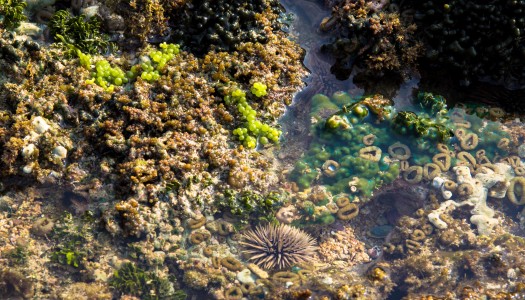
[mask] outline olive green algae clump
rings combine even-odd
[[[129,262],[122,264],[119,269],[114,271],[113,275],[109,281],[109,284],[123,295],[132,295],[141,297],[141,299],[158,299],[162,298],[180,300],[186,299],[187,295],[181,290],[176,290],[169,278],[162,278],[153,272],[146,271]]]
[[[48,24],[50,35],[54,38],[56,42],[60,42],[65,46],[69,48],[73,47],[83,52],[91,54],[104,53],[112,49],[114,45],[108,41],[108,38],[100,32],[101,22],[95,17],[88,18],[83,15],[77,16],[72,16],[67,10],[60,10],[54,14]]]
[[[11,30],[19,26],[21,21],[28,19],[23,13],[24,8],[27,6],[27,3],[22,0],[0,0],[0,24],[7,29]]]

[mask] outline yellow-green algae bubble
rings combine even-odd
[[[246,148],[253,149],[257,147],[258,143],[263,146],[267,145],[271,142],[277,144],[282,133],[282,131],[263,122],[258,118],[257,113],[248,102],[249,99],[245,91],[235,87],[229,94],[224,97],[224,101],[228,105],[236,106],[237,110],[240,115],[240,118],[243,122],[243,126],[234,129],[232,133],[241,141]],[[259,82],[255,82],[251,89],[251,93],[255,95],[258,98],[262,97],[266,95],[266,85]]]
[[[179,45],[173,44],[161,43],[159,46],[160,49],[150,51],[147,56],[143,56],[143,62],[133,66],[127,71],[122,70],[119,66],[113,66],[105,59],[100,59],[96,61],[94,66],[92,66],[92,59],[91,55],[83,53],[77,49],[76,53],[79,59],[80,65],[91,72],[91,78],[85,81],[86,84],[96,84],[102,87],[108,92],[113,92],[115,86],[121,86],[133,81],[138,77],[146,81],[151,83],[160,79],[161,74],[165,68],[166,64],[170,61],[180,52]]]
[[[267,95],[267,88],[266,84],[259,82],[255,82],[250,89],[251,93],[257,97],[259,98],[264,96]]]

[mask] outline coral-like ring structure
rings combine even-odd
[[[507,196],[511,202],[517,205],[524,205],[525,203],[525,178],[523,177],[516,177],[511,180],[510,185],[507,192]]]

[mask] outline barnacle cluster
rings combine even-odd
[[[505,233],[503,218],[498,210],[503,210],[507,214],[521,204],[518,200],[523,190],[518,187],[518,195],[508,188],[514,183],[519,186],[523,178],[520,174],[521,159],[516,157],[518,146],[510,140],[510,134],[517,135],[517,132],[509,130],[499,122],[503,116],[497,111],[490,114],[491,108],[459,105],[446,113],[448,120],[446,124],[454,131],[454,137],[435,144],[439,152],[432,157],[432,163],[421,164],[412,160],[403,171],[404,180],[421,188],[433,187],[415,212],[406,214],[396,221],[394,229],[387,237],[383,249],[392,272],[394,281],[401,280],[408,284],[407,291],[412,297],[431,294],[444,296],[443,291],[459,294],[463,292],[469,295],[494,295],[508,292],[488,287],[472,291],[469,280],[463,281],[461,287],[453,283],[454,274],[468,272],[473,280],[480,279],[484,282],[491,282],[501,280],[496,273],[500,272],[513,281],[520,277],[513,268],[516,257],[511,254],[503,258],[501,253],[511,253],[513,247],[520,247],[522,237]],[[409,150],[413,158],[420,153],[411,146],[402,149],[397,146],[399,155],[404,155]],[[429,250],[440,258],[434,259],[424,253]],[[519,295],[519,286],[513,284],[509,290],[516,291]],[[420,284],[424,286],[431,285],[437,290],[416,287]],[[452,260],[444,253],[453,253]],[[502,251],[498,250],[499,246],[506,249]]]
[[[312,109],[314,139],[306,156],[300,159],[290,174],[298,189],[303,191],[296,194],[293,206],[301,211],[292,213],[289,217],[279,215],[281,219],[293,224],[329,224],[335,221],[331,214],[344,221],[356,218],[364,203],[373,198],[377,190],[400,177],[409,184],[433,184],[445,201],[434,210],[427,213],[432,226],[443,229],[447,228],[446,222],[441,219],[442,215],[458,207],[472,207],[470,220],[477,228],[479,234],[489,235],[498,223],[494,210],[487,205],[487,197],[504,198],[509,187],[508,200],[519,205],[523,196],[520,178],[523,174],[520,160],[511,154],[517,146],[510,143],[509,134],[503,130],[499,122],[503,116],[499,111],[489,112],[492,108],[469,108],[461,105],[449,110],[443,97],[421,92],[413,99],[410,111],[396,112],[378,96],[361,99],[352,99],[339,93],[330,98],[320,95],[313,96]],[[339,111],[325,119],[315,114],[327,109],[334,111],[337,107]],[[415,247],[416,242],[411,241],[406,247]],[[478,114],[490,119],[483,119]]]
[[[322,95],[313,96],[311,114],[315,122],[312,127],[315,138],[305,156],[297,162],[290,176],[300,189],[308,190],[320,184],[326,188],[327,194],[319,200],[313,200],[313,191],[308,198],[312,200],[303,203],[303,210],[310,218],[327,221],[327,217],[318,217],[334,214],[341,220],[348,220],[357,216],[359,212],[359,202],[367,202],[373,195],[374,191],[383,185],[391,183],[403,171],[407,180],[415,183],[425,179],[432,179],[440,168],[431,163],[431,157],[437,151],[432,144],[442,141],[448,141],[452,135],[452,126],[449,121],[445,101],[442,97],[426,93],[420,93],[414,98],[412,111],[394,111],[389,100],[379,95],[354,100],[345,93],[335,93],[332,98]],[[320,107],[340,110],[325,119],[315,114],[321,111]],[[419,164],[425,167],[409,166],[409,162]]]

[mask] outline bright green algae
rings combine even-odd
[[[80,50],[76,49],[77,57],[78,55],[80,65],[91,72],[91,79],[86,80],[86,84],[96,84],[106,89],[107,92],[113,92],[115,86],[121,86],[126,84],[131,81],[135,81],[139,76],[144,80],[150,83],[158,80],[165,68],[167,63],[175,57],[180,52],[179,45],[173,44],[161,43],[159,46],[160,50],[151,50],[148,55],[142,57],[143,62],[132,66],[129,71],[124,72],[119,66],[111,66],[109,62],[105,59],[99,59],[92,67],[91,55],[82,53]]]
[[[234,129],[232,133],[238,137],[239,141],[242,141],[244,146],[249,149],[255,149],[258,143],[264,146],[271,142],[277,144],[282,132],[276,128],[274,128],[269,125],[258,120],[256,111],[251,106],[247,100],[247,96],[245,92],[237,88],[236,88],[223,98],[227,105],[236,105],[238,113],[241,115],[241,118],[244,122],[243,126]],[[250,90],[251,94],[257,98],[267,95],[266,85],[260,82],[254,82]],[[254,101],[253,96],[251,101]]]

